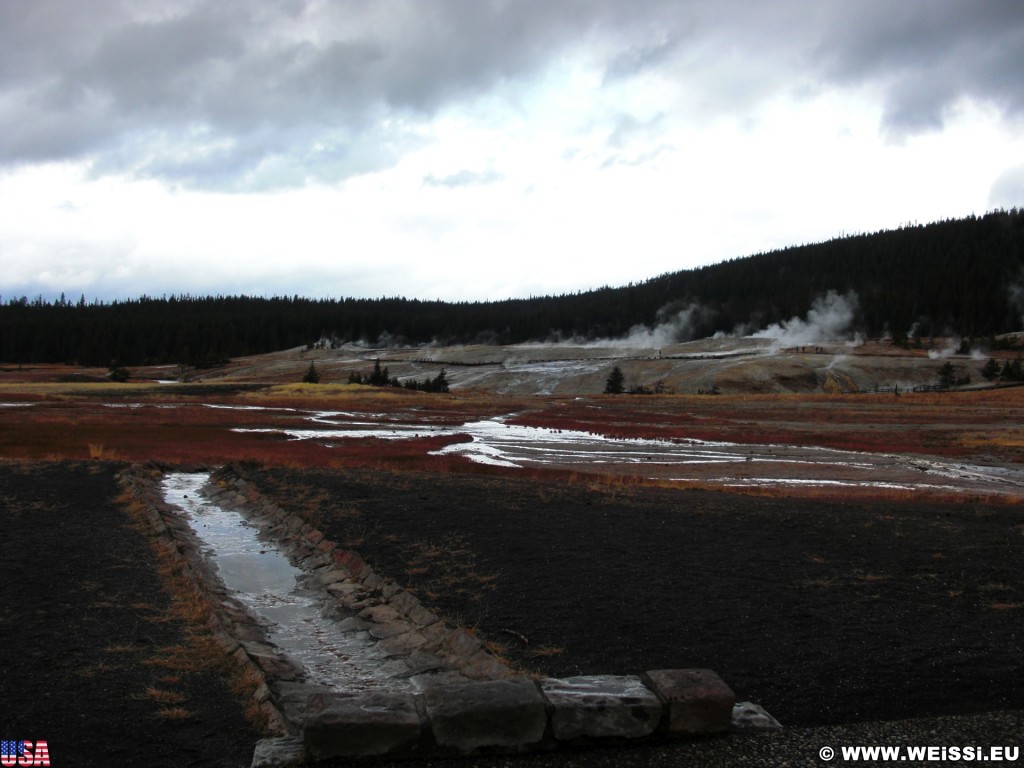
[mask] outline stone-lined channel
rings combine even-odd
[[[226,509],[202,497],[203,489],[210,479],[208,474],[173,473],[164,478],[163,491],[166,502],[181,509],[202,546],[203,553],[214,565],[225,586],[264,626],[268,640],[299,665],[318,684],[340,691],[386,690],[402,691],[411,689],[410,681],[387,676],[379,651],[358,633],[341,631],[336,620],[325,614],[322,595],[307,584],[309,576],[291,564],[287,556],[272,543],[263,539],[256,528],[234,510]]]
[[[177,472],[167,475],[135,466],[121,474],[120,481],[139,504],[131,513],[176,558],[179,571],[203,593],[213,610],[208,623],[212,637],[255,687],[252,697],[272,735],[257,743],[251,768],[277,768],[326,758],[407,757],[548,749],[566,744],[723,734],[735,729],[780,727],[762,708],[746,702],[736,705],[734,694],[714,672],[705,669],[653,670],[634,676],[597,675],[539,680],[511,669],[493,656],[471,630],[450,626],[393,581],[376,573],[356,552],[340,548],[317,529],[261,494],[229,466],[210,474]]]

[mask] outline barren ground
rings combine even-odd
[[[124,386],[106,383],[103,371],[57,366],[0,369],[0,532],[11,544],[5,564],[2,720],[10,738],[50,739],[51,754],[76,755],[60,764],[245,765],[257,733],[214,666],[182,667],[182,649],[203,635],[179,610],[166,574],[115,498],[112,469],[125,460],[191,467],[241,461],[258,487],[305,515],[454,621],[476,628],[496,651],[541,674],[636,672],[653,667],[713,667],[744,697],[760,702],[790,727],[1024,708],[1021,625],[1024,591],[1019,566],[1024,549],[1019,487],[1024,455],[1024,388],[905,393],[907,384],[931,380],[941,361],[887,349],[790,351],[781,355],[749,354],[734,348],[664,349],[647,357],[575,349],[435,350],[432,363],[410,359],[424,351],[379,351],[393,374],[425,377],[446,366],[454,393],[434,395],[338,385],[351,369],[369,370],[378,351],[298,350],[185,375],[189,382],[158,384],[180,372],[138,369]],[[596,448],[642,446],[648,459],[601,463],[561,451],[510,466],[479,463],[460,453],[472,438],[461,425],[500,418],[511,433],[540,429],[523,454],[581,434]],[[914,486],[829,484],[805,458],[824,448],[874,457],[868,475],[899,471]],[[729,461],[692,464],[682,482],[665,457],[688,440],[748,446]],[[663,382],[677,394],[614,397],[599,394],[611,365],[619,363],[635,383]],[[828,394],[829,371],[842,373],[859,387],[901,385],[901,394]],[[783,465],[805,484],[728,484]],[[322,385],[297,385],[311,358],[326,375]],[[958,371],[974,371],[982,361],[952,358]],[[313,428],[334,434],[298,439],[291,432]],[[943,473],[951,467],[968,467],[956,483]],[[375,433],[412,427],[402,440]],[[722,395],[699,395],[711,383]]]

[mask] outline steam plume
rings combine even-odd
[[[666,320],[651,328],[641,324],[632,327],[625,337],[611,342],[615,346],[650,348],[659,348],[665,345],[692,340],[694,321],[701,310],[700,306],[694,302],[682,309],[677,311]],[[659,311],[659,316],[664,313],[664,309]]]
[[[850,340],[850,331],[858,306],[858,297],[854,291],[841,295],[831,289],[826,295],[815,300],[805,318],[794,317],[781,323],[775,323],[751,335],[757,338],[773,339],[773,349],[806,345],[829,341]]]

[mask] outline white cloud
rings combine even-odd
[[[969,4],[946,0],[846,3],[835,0],[752,4],[731,0],[580,0],[483,3],[472,0],[358,0],[218,3],[211,0],[95,0],[89,3],[0,3],[0,210],[0,248],[11,266],[0,278],[0,293],[118,295],[187,291],[411,296],[474,299],[577,290],[633,280],[779,246],[1021,204],[1019,158],[1024,156],[1024,84],[1015,74],[1023,62],[1024,6],[1014,0]]]

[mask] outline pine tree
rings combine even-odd
[[[981,374],[986,380],[991,381],[998,377],[1000,372],[1000,367],[993,357],[989,359],[985,366],[981,369]]]
[[[373,370],[369,376],[367,382],[372,386],[387,386],[390,382],[389,372],[387,368],[381,368],[379,357],[375,361]]]
[[[938,378],[939,386],[943,388],[948,388],[954,385],[956,381],[955,372],[952,363],[947,361],[940,369]]]
[[[321,376],[315,366],[314,361],[310,361],[310,365],[302,379],[303,383],[319,384]]]
[[[120,365],[116,359],[111,361],[109,368],[109,379],[114,382],[122,383],[128,381],[130,374],[127,368]]]
[[[605,394],[621,394],[625,391],[624,380],[624,375],[620,367],[616,365],[612,370],[608,377],[604,391]]]

